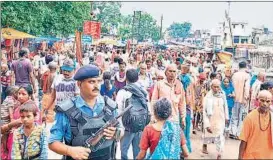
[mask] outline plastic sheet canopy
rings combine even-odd
[[[2,38],[9,39],[17,39],[32,38],[36,38],[36,37],[27,33],[23,32],[10,28],[3,28],[1,29],[2,37]]]

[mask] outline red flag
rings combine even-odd
[[[93,39],[99,39],[101,34],[101,24],[100,22],[92,21],[85,21],[84,23],[83,30],[85,35],[91,35]]]
[[[82,50],[82,32],[76,31],[75,36],[76,50],[76,55],[78,63],[82,64],[82,52],[81,54]]]
[[[87,35],[91,35],[91,21],[86,21],[84,22],[83,31],[86,36]]]

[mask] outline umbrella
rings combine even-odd
[[[10,28],[2,28],[1,33],[2,31],[2,37],[6,39],[16,39],[31,38],[37,38],[34,36],[20,31]]]

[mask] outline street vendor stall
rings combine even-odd
[[[62,45],[63,44],[59,43],[62,39],[50,36],[40,36],[42,37],[38,37],[32,40],[32,42],[34,46],[35,50],[39,49],[43,51],[46,49],[53,48],[57,49],[58,51],[61,47]]]
[[[5,40],[5,48],[7,55],[8,62],[14,58],[15,55],[13,54],[17,52],[23,47],[28,47],[29,42],[28,41],[29,38],[34,38],[36,37],[27,33],[16,30],[12,28],[2,28],[1,31],[1,35]]]
[[[1,29],[2,37],[5,39],[19,39],[30,38],[34,38],[36,37],[27,33],[22,32],[11,28],[3,28]]]
[[[95,45],[103,44],[108,45],[112,44],[110,45],[116,45],[114,46],[118,45],[118,44],[117,40],[111,39],[100,39],[98,40],[94,40],[92,44]]]
[[[217,53],[217,56],[221,62],[225,63],[226,66],[231,66],[232,62],[232,58],[233,54],[229,52],[223,51],[221,51]]]

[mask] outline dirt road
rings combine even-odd
[[[192,149],[193,151],[188,158],[189,159],[216,159],[217,155],[216,146],[217,145],[213,144],[208,145],[208,150],[209,154],[203,154],[202,151],[202,147],[201,132],[197,132],[196,136],[192,134],[191,136],[192,144]],[[223,159],[236,159],[238,158],[239,148],[240,141],[234,140],[227,138],[226,137],[224,152],[222,158]],[[133,158],[132,148],[130,147],[128,155],[128,158],[131,159]],[[118,159],[120,159],[120,149],[118,145],[117,158]]]
[[[212,144],[208,145],[208,150],[209,154],[203,154],[202,151],[202,147],[201,132],[198,132],[197,135],[193,135],[191,136],[192,144],[192,148],[193,152],[190,154],[189,159],[216,159],[217,153],[215,144]],[[223,159],[236,159],[238,158],[239,148],[240,141],[236,140],[231,140],[233,139],[226,138],[224,152],[222,158]]]
[[[216,146],[217,145],[213,144],[208,145],[208,150],[209,154],[203,154],[202,151],[202,147],[201,132],[197,132],[197,135],[191,135],[192,145],[192,149],[193,151],[188,158],[189,159],[216,159],[217,154],[216,150]],[[239,146],[240,141],[234,140],[227,138],[225,143],[225,147],[222,159],[236,159],[238,158]],[[52,158],[57,159],[61,159],[62,156],[59,155],[51,151],[49,151],[49,159]],[[121,153],[119,143],[118,145],[116,157],[118,159],[122,158],[121,157]],[[129,159],[133,159],[132,147],[131,146],[128,153],[128,157]],[[49,135],[50,131],[49,133],[49,127],[50,129],[52,125],[50,122],[48,125],[47,123],[47,129]]]

